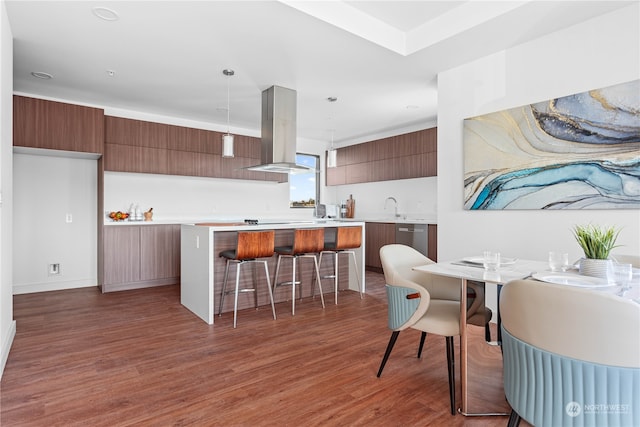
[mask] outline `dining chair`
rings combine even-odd
[[[460,336],[460,302],[452,299],[438,299],[432,298],[431,289],[437,289],[435,276],[424,273],[416,272],[411,269],[425,260],[414,254],[423,255],[408,246],[396,244],[384,245],[380,250],[380,257],[385,278],[388,301],[388,325],[392,332],[390,339],[377,374],[379,378],[401,331],[410,328],[422,331],[420,347],[418,351],[418,359],[421,355],[422,347],[427,333],[432,333],[446,337],[446,347],[451,414],[455,416],[455,383],[454,360],[454,347],[453,336]],[[459,291],[459,284],[452,286]]]
[[[630,264],[635,268],[640,268],[640,255],[624,254],[611,254],[611,258],[616,262],[621,263],[626,263]]]
[[[431,275],[421,272],[412,271],[413,267],[422,265],[435,264],[432,260],[413,248],[406,245],[392,244],[390,250],[399,253],[404,258],[408,268],[403,268],[403,276],[422,285],[428,290],[432,299],[441,300],[460,301],[460,280],[455,278],[450,278],[442,276]],[[467,324],[485,328],[485,341],[490,342],[491,338],[490,320],[492,319],[492,310],[485,306],[485,292],[484,283],[472,281],[467,281],[468,292],[467,293]],[[421,336],[420,352],[426,335],[426,333]]]
[[[336,227],[335,240],[325,241],[324,246],[320,254],[318,264],[320,268],[322,265],[323,254],[333,255],[333,273],[330,275],[321,276],[321,279],[333,279],[334,283],[335,304],[338,304],[338,270],[339,254],[345,254],[349,255],[353,262],[353,266],[356,277],[361,299],[362,297],[362,285],[359,277],[355,249],[361,247],[362,241],[362,227],[358,226],[349,226],[347,227]]]
[[[319,274],[317,255],[321,252],[324,246],[324,228],[320,228],[308,229],[294,229],[293,241],[291,245],[275,247],[274,251],[278,255],[273,284],[273,292],[275,293],[277,287],[281,286],[290,285],[292,289],[292,316],[295,312],[296,286],[302,284],[297,278],[297,267],[298,259],[303,258],[313,259],[315,279],[319,287],[321,300],[323,309],[325,306],[321,281]],[[292,276],[291,281],[277,282],[282,258],[290,258],[292,261]],[[316,283],[312,281],[312,287]],[[303,293],[300,289],[300,297]]]
[[[640,426],[640,304],[618,296],[585,288],[527,280],[514,280],[503,286],[500,299],[505,395],[512,409],[508,427],[517,427],[522,419],[535,426]]]
[[[237,232],[237,243],[235,249],[227,250],[220,252],[219,256],[226,259],[226,265],[219,307],[219,316],[221,315],[224,302],[225,295],[229,293],[234,292],[235,296],[234,303],[234,316],[233,327],[236,328],[237,322],[237,317],[238,297],[239,293],[248,292],[254,293],[255,308],[258,304],[257,290],[255,284],[250,288],[240,288],[240,278],[241,266],[247,263],[259,263],[263,264],[266,278],[268,291],[272,310],[273,318],[276,319],[276,315],[268,268],[268,264],[266,259],[272,257],[274,253],[275,231],[271,230],[269,231],[253,231],[249,232],[241,231]],[[236,270],[235,291],[229,291],[226,290],[230,263],[236,263]]]

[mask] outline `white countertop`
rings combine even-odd
[[[323,224],[327,223],[354,222],[362,223],[367,222],[390,223],[413,224],[437,224],[437,221],[433,218],[366,218],[356,218],[334,219],[330,218],[324,219],[317,218],[303,219],[261,219],[260,224],[270,223],[305,224]],[[141,225],[145,226],[150,225],[172,225],[206,223],[236,223],[243,222],[245,219],[213,219],[209,218],[203,219],[183,218],[185,219],[154,219],[151,221],[131,221],[127,220],[121,221],[113,221],[105,219],[104,225],[112,226],[113,225],[124,226]]]

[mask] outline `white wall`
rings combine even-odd
[[[326,202],[331,203],[338,203],[347,199],[352,195],[356,202],[355,217],[363,219],[392,219],[394,215],[394,202],[385,200],[389,197],[393,197],[397,200],[398,214],[404,217],[416,219],[436,220],[437,206],[437,185],[438,179],[433,177],[399,180],[335,186],[335,199]]]
[[[545,260],[548,250],[560,250],[569,253],[572,261],[583,255],[570,232],[575,224],[589,223],[614,225],[624,227],[619,239],[619,253],[640,253],[640,210],[510,211],[463,211],[463,119],[469,117],[616,84],[640,78],[640,17],[639,4],[628,7],[440,74],[438,78],[439,93],[438,122],[438,253],[441,260],[455,259],[467,255],[475,255],[488,248],[499,249],[504,256]]]
[[[16,323],[13,319],[12,273],[12,210],[13,206],[12,173],[12,154],[13,62],[13,41],[4,1],[0,5],[0,164],[0,295],[0,376],[1,378],[16,331]]]
[[[14,177],[14,200],[13,289],[15,294],[84,287],[97,286],[97,160],[88,159],[59,157],[13,153]],[[60,274],[50,276],[48,266],[54,263],[60,264]],[[67,214],[71,214],[71,223],[67,222]]]

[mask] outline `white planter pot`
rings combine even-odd
[[[613,278],[613,265],[612,260],[590,259],[585,258],[581,260],[579,272],[583,275],[595,277],[602,278],[609,280]]]

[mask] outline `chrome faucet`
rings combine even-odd
[[[394,202],[394,214],[395,218],[397,218],[401,215],[398,214],[398,205],[397,200],[393,197],[387,197],[386,201],[385,199],[384,209],[386,210],[387,201],[389,201],[390,200]]]

